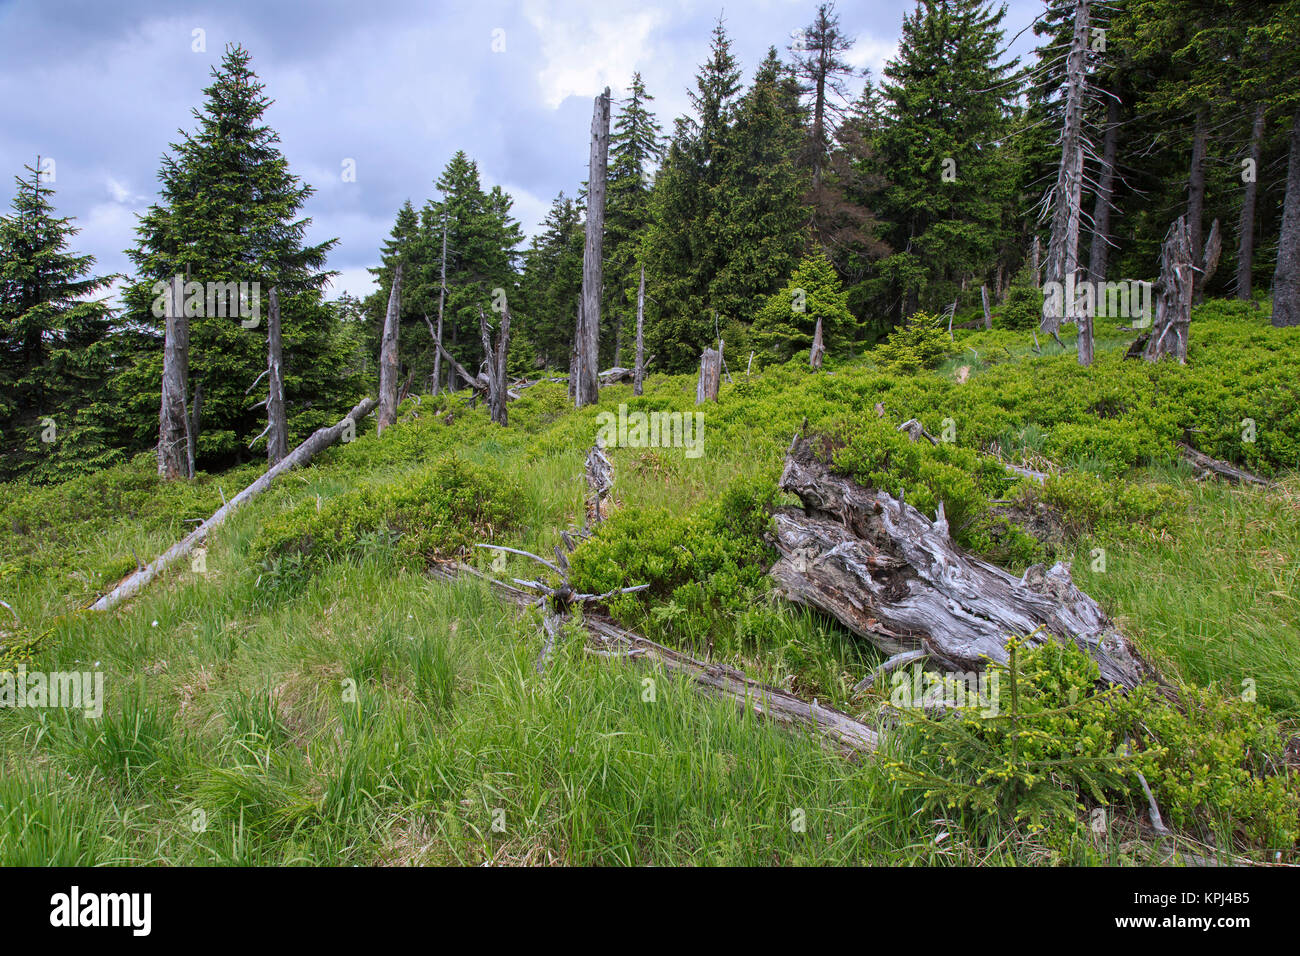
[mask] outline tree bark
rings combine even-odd
[[[985,285],[981,285],[981,296],[984,319],[984,328],[987,330],[992,328],[992,321],[988,291]]]
[[[1129,358],[1140,353],[1145,360],[1153,362],[1170,355],[1185,364],[1193,293],[1196,271],[1193,265],[1189,231],[1185,217],[1180,216],[1171,227],[1162,248],[1160,275],[1158,282],[1155,315],[1150,332],[1137,340],[1129,350]]]
[[[187,412],[185,395],[188,372],[189,327],[184,305],[182,277],[178,274],[169,279],[165,302],[164,356],[161,389],[160,421],[157,454],[159,476],[167,481],[190,476],[187,462],[188,442]]]
[[[941,504],[935,521],[882,490],[864,488],[836,474],[815,454],[812,442],[799,435],[788,452],[779,487],[800,497],[804,509],[781,509],[774,514],[777,550],[783,555],[769,571],[783,597],[827,613],[890,656],[923,648],[932,661],[951,671],[978,671],[993,662],[1007,662],[1006,641],[1013,637],[1027,638],[1029,643],[1073,642],[1097,661],[1103,679],[1129,689],[1157,676],[1091,598],[1072,584],[1067,565],[1030,567],[1020,579],[961,550],[952,542]]]
[[[91,610],[104,611],[109,610],[143,590],[152,580],[191,551],[214,530],[222,525],[233,512],[266,490],[276,478],[293,468],[307,464],[315,455],[335,442],[351,428],[355,434],[355,425],[376,407],[376,399],[368,398],[358,404],[337,424],[319,429],[290,454],[271,467],[260,477],[219,509],[206,521],[144,569],[130,575],[109,592],[91,605]]]
[[[696,405],[702,404],[706,401],[717,401],[720,384],[721,360],[721,352],[707,347],[702,354],[697,389]]]
[[[578,341],[578,381],[576,385],[576,406],[581,407],[598,402],[598,357],[603,265],[603,235],[605,211],[606,177],[610,122],[610,92],[607,87],[595,100],[593,114],[586,216],[582,288],[582,302]]]
[[[823,318],[819,315],[816,320],[814,335],[809,357],[810,367],[815,370],[821,370],[825,354],[825,348],[823,338]]]
[[[1261,103],[1255,109],[1250,141],[1251,174],[1244,183],[1242,208],[1239,223],[1239,239],[1236,278],[1236,298],[1247,301],[1252,297],[1256,206],[1257,202],[1259,169],[1262,161],[1262,146],[1266,115],[1266,106]]]
[[[442,236],[442,247],[440,269],[439,303],[436,340],[438,346],[442,345],[446,283],[447,222],[444,213]],[[433,394],[437,396],[441,382],[440,376],[441,370],[441,349],[435,348],[433,379],[434,384]]]
[[[1188,180],[1188,197],[1187,227],[1192,256],[1192,265],[1199,271],[1202,266],[1203,214],[1205,194],[1205,159],[1208,137],[1208,107],[1202,106],[1196,112],[1193,136],[1191,165]]]
[[[396,265],[390,292],[380,348],[380,380],[377,419],[377,430],[379,434],[396,421],[397,395],[399,384],[399,339],[402,263]]]
[[[1061,158],[1053,194],[1054,202],[1051,238],[1049,243],[1045,281],[1059,283],[1062,290],[1060,315],[1052,306],[1052,296],[1045,299],[1040,329],[1057,337],[1062,323],[1078,319],[1077,304],[1072,285],[1078,270],[1078,237],[1080,228],[1084,154],[1082,125],[1084,96],[1086,92],[1086,55],[1089,36],[1089,0],[1074,0],[1074,28],[1070,51],[1067,58],[1067,89]],[[1091,362],[1091,325],[1080,322],[1079,331],[1079,363],[1085,366]]]
[[[1089,267],[1089,277],[1094,285],[1105,281],[1110,245],[1110,223],[1113,207],[1113,198],[1120,123],[1120,104],[1114,96],[1109,96],[1107,107],[1107,124],[1103,139],[1102,165],[1099,171],[1098,184],[1093,211],[1094,228],[1090,246]]]
[[[1273,282],[1273,302],[1272,325],[1279,327],[1300,325],[1300,108],[1294,114],[1290,139],[1287,183],[1279,241],[1277,262]]]
[[[267,447],[268,463],[274,465],[284,458],[288,451],[287,421],[284,394],[282,358],[281,318],[277,286],[270,290],[268,317],[268,399],[267,405],[268,425]]]
[[[636,343],[634,384],[634,395],[639,396],[643,394],[643,386],[645,370],[643,329],[644,320],[645,274],[644,266],[641,266],[637,300]]]
[[[480,328],[486,365],[487,400],[491,419],[494,423],[504,426],[508,425],[508,395],[507,362],[510,332],[510,315],[508,304],[503,307],[500,329],[495,347],[491,341],[489,326],[483,308],[479,308]]]

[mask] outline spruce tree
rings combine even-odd
[[[337,345],[337,319],[320,294],[332,274],[322,270],[335,240],[307,246],[303,238],[311,221],[298,213],[314,190],[292,174],[263,115],[272,103],[250,65],[251,55],[238,45],[228,47],[205,93],[204,108],[192,110],[198,128],[182,137],[162,159],[160,199],[139,219],[137,245],[126,252],[136,266],[135,282],[124,294],[127,318],[135,331],[133,362],[116,380],[130,441],[140,448],[152,443],[157,434],[158,393],[162,362],[162,313],[158,284],[180,274],[185,279],[190,330],[188,402],[202,389],[198,450],[201,467],[225,467],[260,455],[253,442],[266,425],[256,384],[267,365],[266,310],[270,289],[277,286],[281,308],[286,401],[291,445],[321,425],[334,421],[358,399],[365,383],[347,371],[345,354]],[[232,295],[229,283],[243,284],[249,295],[242,304]]]
[[[62,480],[121,460],[110,433],[112,407],[103,385],[112,362],[111,310],[104,300],[93,298],[117,277],[93,275],[94,257],[69,251],[69,242],[79,231],[68,217],[56,216],[52,202],[53,189],[42,180],[38,167],[25,167],[28,175],[15,177],[17,188],[10,215],[0,216],[0,481],[24,477],[35,482]]]

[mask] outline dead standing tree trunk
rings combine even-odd
[[[1064,322],[1077,321],[1079,325],[1078,352],[1080,365],[1090,365],[1092,361],[1091,316],[1079,314],[1073,286],[1078,269],[1078,238],[1080,228],[1084,157],[1084,144],[1082,126],[1084,97],[1086,90],[1085,66],[1089,31],[1089,0],[1074,0],[1074,28],[1070,51],[1067,58],[1067,91],[1061,157],[1057,180],[1052,192],[1053,208],[1052,228],[1047,257],[1045,281],[1058,283],[1063,293],[1055,302],[1052,296],[1046,297],[1040,328],[1059,340],[1059,329]],[[1060,302],[1060,310],[1051,308]]]
[[[281,318],[277,286],[270,290],[268,320],[268,390],[267,413],[268,417],[267,450],[269,464],[274,465],[284,458],[288,451],[287,421],[284,394],[282,358]]]
[[[814,335],[809,357],[810,367],[815,370],[821,370],[825,354],[825,348],[823,338],[823,317],[819,314],[816,320]]]
[[[508,422],[508,396],[507,362],[510,332],[510,315],[507,303],[503,307],[500,329],[495,347],[491,343],[490,329],[483,309],[479,308],[480,329],[485,357],[486,371],[487,399],[491,420],[498,425],[506,426]]]
[[[158,473],[165,480],[191,476],[188,464],[189,433],[185,395],[188,372],[189,327],[184,305],[182,279],[178,273],[170,279],[165,297],[165,331],[159,433],[157,449]]]
[[[722,354],[720,350],[706,348],[702,354],[697,389],[696,405],[702,404],[707,401],[717,401],[719,391],[722,360]]]
[[[1105,131],[1103,135],[1103,150],[1093,210],[1093,231],[1089,253],[1089,278],[1094,284],[1104,282],[1111,242],[1110,231],[1121,115],[1119,101],[1113,94],[1107,93],[1107,118]]]
[[[606,176],[610,123],[610,92],[607,87],[595,100],[593,114],[585,232],[581,308],[577,341],[577,378],[575,402],[578,408],[598,402],[598,358],[602,280],[603,234],[605,210]]]
[[[385,428],[395,422],[398,401],[399,375],[398,343],[399,336],[402,266],[400,262],[396,266],[386,313],[380,351],[380,371],[379,402],[377,414],[377,431],[381,435]]]
[[[770,571],[783,597],[827,613],[890,656],[921,650],[939,666],[955,671],[982,670],[989,661],[1007,662],[1006,640],[1024,636],[1034,645],[1050,640],[1075,643],[1099,663],[1102,678],[1128,689],[1157,676],[1094,602],[1071,582],[1067,565],[1033,566],[1020,579],[961,550],[952,542],[941,505],[934,521],[882,490],[865,488],[833,473],[815,453],[810,440],[798,435],[788,453],[780,487],[802,499],[803,509],[784,508],[774,514],[779,559]]]
[[[643,327],[644,323],[645,275],[644,266],[641,266],[637,302],[636,341],[634,383],[634,395],[639,396],[643,395],[643,385],[645,369]]]
[[[1127,357],[1141,356],[1152,363],[1170,355],[1185,364],[1196,270],[1193,264],[1189,231],[1185,217],[1180,216],[1171,226],[1162,248],[1160,275],[1157,282],[1155,314],[1151,330],[1135,341],[1129,350]]]

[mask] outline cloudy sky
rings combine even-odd
[[[500,185],[515,198],[514,212],[531,236],[560,189],[573,196],[586,171],[592,97],[608,84],[617,98],[625,93],[633,71],[641,71],[665,130],[688,108],[687,89],[707,53],[712,22],[722,14],[747,81],[770,44],[784,53],[792,32],[811,20],[816,0],[428,0],[205,0],[0,0],[0,201],[7,210],[13,194],[12,177],[39,155],[52,159],[57,208],[81,227],[75,250],[95,254],[100,272],[126,272],[137,217],[156,196],[159,158],[194,122],[190,114],[228,42],[246,46],[274,104],[266,114],[295,173],[318,189],[305,211],[313,220],[309,241],[340,238],[329,265],[340,273],[332,292],[366,293],[372,288],[366,267],[374,264],[397,209],[408,197],[418,206],[434,193],[433,182],[456,149],[463,149],[478,163],[485,185]],[[902,17],[914,4],[897,0],[840,0],[841,24],[857,41],[849,60],[878,74],[895,49]],[[1018,33],[1043,8],[1040,0],[1010,0],[1007,35]],[[355,162],[355,183],[342,176],[347,160]],[[1018,52],[1032,45],[1028,34],[1015,45]]]

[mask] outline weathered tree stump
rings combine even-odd
[[[707,401],[717,401],[719,391],[722,360],[722,354],[720,350],[706,348],[702,354],[697,389],[696,405],[702,404]]]
[[[1095,603],[1072,583],[1067,565],[1033,566],[1020,578],[966,553],[952,542],[942,508],[933,522],[911,506],[881,490],[864,488],[830,471],[807,438],[797,437],[788,454],[780,486],[802,499],[803,509],[781,509],[775,514],[776,544],[782,556],[770,570],[783,597],[827,613],[889,656],[922,649],[936,665],[954,671],[980,670],[990,662],[1007,662],[1006,641],[1013,637],[1026,637],[1032,645],[1049,640],[1072,641],[1097,661],[1103,679],[1129,689],[1157,676]]]

